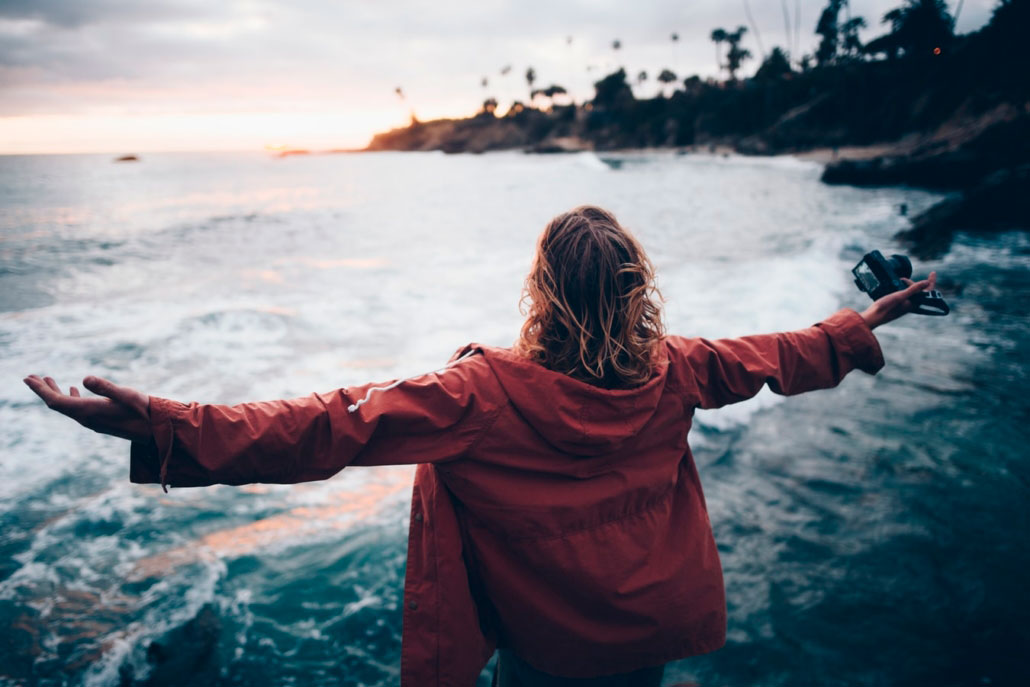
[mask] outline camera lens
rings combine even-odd
[[[900,278],[910,278],[912,274],[912,266],[908,257],[904,255],[895,254],[888,260],[896,276]]]

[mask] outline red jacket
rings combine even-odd
[[[520,358],[510,350],[471,344],[440,371],[386,385],[366,385],[293,400],[228,405],[188,405],[152,396],[150,407],[155,443],[132,445],[130,480],[183,487],[215,484],[288,483],[327,479],[346,466],[416,463],[403,609],[402,685],[472,686],[496,645],[507,646],[535,668],[572,678],[623,672],[718,649],[725,641],[726,609],[721,568],[697,471],[686,440],[694,408],[714,408],[752,397],[766,383],[777,393],[790,394],[834,386],[854,367],[873,374],[884,364],[876,339],[857,312],[844,309],[813,327],[793,332],[713,341],[667,336],[655,374],[645,385],[629,390],[602,390]]]

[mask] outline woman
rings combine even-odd
[[[911,296],[934,285],[934,276],[874,302],[863,314],[846,309],[809,328],[792,332],[713,341],[664,335],[651,264],[635,239],[606,210],[582,206],[555,218],[542,234],[526,285],[527,317],[517,344],[509,350],[470,343],[437,372],[384,385],[365,385],[297,399],[230,406],[186,404],[155,397],[90,376],[82,383],[99,398],[62,393],[53,379],[31,376],[24,381],[52,408],[94,430],[131,440],[130,480],[179,487],[260,482],[287,483],[327,479],[346,466],[416,463],[404,598],[401,672],[404,685],[472,685],[496,646],[501,649],[496,681],[501,685],[659,685],[666,662],[720,648],[725,641],[726,611],[721,569],[699,479],[686,439],[694,408],[712,408],[750,398],[766,383],[777,393],[790,394],[835,386],[853,368],[874,374],[884,363],[872,329],[909,311]]]

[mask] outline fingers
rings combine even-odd
[[[935,289],[937,276],[936,271],[932,271],[926,280],[923,281],[927,282],[927,290],[931,290]],[[910,286],[914,284],[913,280],[906,278],[901,278],[901,281],[908,286]]]
[[[30,375],[23,380],[23,381],[30,389],[45,401],[52,391],[44,381],[36,375]]]
[[[908,298],[923,290],[927,289],[931,283],[929,279],[916,282],[912,282],[902,293],[904,298]]]
[[[83,384],[85,388],[94,393],[139,410],[139,394],[135,390],[117,385],[106,379],[94,376],[89,376],[83,379]]]
[[[103,378],[92,376],[86,376],[82,382],[84,387],[95,394],[115,399],[118,392],[118,387],[112,382]]]
[[[79,390],[74,386],[70,386],[69,394],[73,397],[79,398],[80,396]]]
[[[44,401],[48,407],[55,408],[60,404],[63,397],[64,397],[56,383],[51,377],[41,378],[37,375],[30,375],[23,380],[26,385]]]

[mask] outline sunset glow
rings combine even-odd
[[[709,36],[712,27],[746,23],[739,5],[715,0],[639,7],[608,0],[584,6],[535,2],[490,4],[457,2],[434,6],[431,12],[407,3],[327,3],[315,0],[214,3],[88,3],[61,1],[0,4],[0,153],[132,153],[197,150],[326,150],[364,147],[373,134],[407,124],[413,114],[421,120],[467,116],[479,110],[487,98],[497,99],[497,112],[506,112],[515,100],[529,101],[528,67],[533,67],[537,89],[559,84],[576,103],[593,97],[593,82],[622,66],[631,74],[671,69],[680,79],[693,73],[704,78],[719,75]],[[754,3],[754,21],[767,45],[787,45],[780,3]],[[987,17],[994,0],[966,1],[958,30],[979,26]],[[894,0],[854,0],[852,13],[881,17]],[[825,0],[801,0],[799,26],[814,26]],[[660,87],[653,78],[634,87],[639,97],[655,97]],[[817,38],[806,29],[797,49],[810,53]],[[882,30],[872,24],[862,34],[867,40]],[[757,69],[757,58],[746,69]]]

